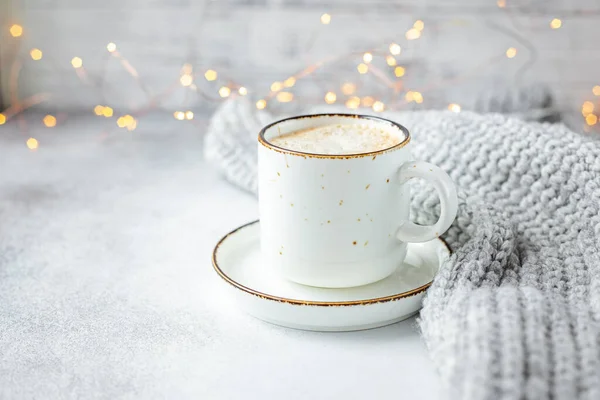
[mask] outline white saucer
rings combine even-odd
[[[255,317],[274,324],[292,328],[319,331],[352,331],[380,327],[406,319],[419,311],[424,293],[431,283],[440,266],[450,255],[449,247],[440,239],[418,244],[409,244],[405,261],[390,277],[372,284],[358,287],[341,289],[330,289],[305,286],[288,281],[276,275],[261,262],[258,220],[240,227],[223,237],[216,246],[213,253],[213,266],[241,307]]]

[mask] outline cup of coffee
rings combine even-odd
[[[258,173],[261,250],[264,259],[275,272],[294,282],[317,287],[338,288],[365,285],[385,278],[394,272],[404,259],[408,242],[423,242],[437,238],[449,228],[457,213],[457,198],[455,186],[447,174],[437,166],[423,161],[415,161],[411,153],[409,130],[399,124],[379,117],[345,114],[319,114],[288,118],[271,124],[262,129],[258,137]],[[440,198],[441,214],[436,224],[429,226],[418,225],[409,221],[410,191],[408,181],[413,178],[423,178],[435,187]]]

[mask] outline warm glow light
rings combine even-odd
[[[393,56],[389,55],[387,56],[386,57],[386,61],[389,66],[395,66],[397,63],[396,59]]]
[[[245,87],[241,87],[238,89],[238,93],[243,96],[247,94],[247,89]]]
[[[419,104],[423,102],[423,97],[421,93],[419,92],[413,92],[413,98],[416,103],[420,103]]]
[[[335,103],[335,102],[337,99],[337,97],[335,93],[330,91],[328,92],[327,92],[324,98],[326,103],[329,104]]]
[[[193,79],[192,75],[186,74],[185,74],[180,77],[180,82],[182,86],[189,86],[193,83]]]
[[[264,109],[268,103],[263,99],[256,101],[256,108],[259,109]]]
[[[347,82],[349,83],[344,83],[341,88],[343,94],[346,95],[350,95],[354,93],[356,89],[356,88],[355,84],[351,83]]]
[[[362,98],[362,105],[366,107],[372,107],[375,102],[374,98],[370,96],[366,96]]]
[[[497,0],[497,6],[500,8],[505,8],[506,6],[506,0]]]
[[[108,107],[103,107],[102,114],[104,117],[108,118],[113,116],[113,110],[112,108],[107,106]]]
[[[270,87],[271,91],[276,92],[282,89],[283,85],[281,82],[277,81],[275,82],[273,82]]]
[[[79,57],[74,57],[73,59],[72,57],[71,63],[74,68],[81,68],[83,64],[82,59]]]
[[[23,31],[23,30],[22,26],[15,24],[11,26],[9,30],[11,35],[14,37],[19,37],[22,35]]]
[[[586,116],[594,111],[594,105],[593,103],[589,101],[585,101],[582,106],[582,115],[585,116]]]
[[[293,99],[293,94],[289,92],[279,92],[277,95],[277,100],[284,103],[287,102],[291,102]]]
[[[597,116],[593,114],[588,114],[585,119],[587,124],[590,126],[596,125],[598,121],[598,117]]]
[[[457,113],[461,111],[461,106],[455,103],[452,103],[448,105],[448,110],[452,111],[453,112]]]
[[[187,111],[185,114],[185,118],[188,120],[192,120],[194,117],[194,113],[191,111]]]
[[[562,22],[560,19],[554,18],[550,23],[550,27],[553,29],[558,29],[562,26]]]
[[[132,116],[128,115],[127,115],[123,118],[125,118],[126,126],[127,130],[132,131],[136,129],[137,125],[137,120],[135,120]]]
[[[331,16],[329,14],[325,13],[321,15],[320,20],[322,24],[329,24],[331,20]]]
[[[181,73],[184,74],[192,74],[193,70],[193,66],[191,64],[187,63],[186,63],[182,66]]]
[[[394,43],[391,43],[389,47],[389,50],[392,55],[399,55],[401,52],[401,48],[398,44]]]
[[[599,96],[600,96],[600,85],[597,85],[593,87],[592,92],[594,95]]]
[[[357,69],[360,74],[364,74],[368,72],[368,65],[363,63],[362,63],[357,66]]]
[[[185,113],[181,111],[175,111],[174,114],[175,119],[180,120],[184,120],[185,118]]]
[[[94,107],[94,113],[98,116],[104,115],[103,114],[104,107],[102,105],[98,105]]]
[[[517,53],[517,49],[513,47],[510,47],[510,48],[506,50],[506,56],[509,58],[513,58],[515,57]]]
[[[217,79],[218,75],[218,73],[214,70],[210,69],[206,71],[204,75],[206,80],[209,81],[213,81]]]
[[[47,115],[43,118],[43,122],[46,127],[55,127],[57,122],[55,117],[51,115]]]
[[[368,64],[369,63],[373,60],[373,57],[371,53],[367,52],[363,54],[363,61]]]
[[[405,100],[409,102],[415,101],[414,100],[414,92],[410,91],[408,91],[405,95]]]
[[[424,22],[422,20],[418,20],[413,24],[413,28],[418,30],[421,31],[424,29]]]
[[[381,112],[384,110],[385,106],[381,101],[377,101],[373,103],[372,108],[375,112]]]
[[[421,35],[421,31],[415,28],[411,28],[406,32],[405,36],[407,40],[413,40],[418,39]]]
[[[225,98],[229,96],[231,92],[230,88],[224,86],[219,89],[219,95],[223,98]]]
[[[397,66],[394,70],[394,73],[396,77],[400,77],[404,76],[405,72],[405,68],[401,66]]]
[[[7,120],[5,115],[1,113],[0,114],[0,125],[1,125],[5,124]]]
[[[36,150],[39,146],[38,140],[34,138],[29,138],[26,142],[27,147],[31,150]]]
[[[355,96],[353,96],[348,99],[345,104],[347,108],[354,109],[358,108],[360,104],[360,98]]]
[[[108,43],[106,47],[109,52],[111,53],[115,52],[117,47],[115,43],[111,42],[109,43]]]
[[[41,59],[43,55],[42,51],[39,49],[35,48],[30,51],[30,55],[33,60],[37,60],[36,61]]]
[[[286,79],[283,84],[284,86],[289,88],[294,86],[296,82],[296,78],[295,77],[291,77],[287,79]]]

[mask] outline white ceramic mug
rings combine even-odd
[[[457,210],[457,198],[455,186],[447,174],[437,166],[423,161],[414,161],[410,151],[410,136],[408,130],[395,122],[376,117],[345,114],[320,114],[289,118],[271,124],[262,129],[258,138],[258,171],[261,250],[265,260],[277,273],[294,282],[307,285],[332,288],[351,287],[367,284],[386,278],[402,263],[407,251],[407,242],[424,242],[436,238],[446,231],[454,220]],[[399,135],[401,142],[390,148],[362,154],[327,155],[303,153],[275,146],[269,142],[274,137],[300,130],[326,125],[352,123],[375,124]],[[420,226],[409,221],[410,195],[408,181],[412,178],[423,178],[435,186],[440,198],[441,214],[437,223],[430,226]]]

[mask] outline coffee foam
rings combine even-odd
[[[308,153],[335,155],[355,154],[372,152],[389,148],[399,144],[404,138],[403,133],[395,128],[372,124],[365,124],[355,123],[351,124],[333,124],[301,130],[275,137],[269,140],[273,145],[290,150]]]

